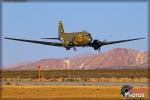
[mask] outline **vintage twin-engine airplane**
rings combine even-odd
[[[59,21],[58,26],[58,37],[56,38],[40,38],[43,39],[55,39],[60,41],[62,42],[51,42],[43,41],[31,40],[23,39],[9,38],[5,37],[5,39],[20,41],[33,43],[47,45],[53,46],[64,47],[67,49],[65,50],[70,50],[70,48],[73,48],[76,52],[76,48],[74,47],[93,47],[95,51],[96,50],[100,51],[100,47],[105,46],[103,45],[108,45],[112,44],[125,42],[137,40],[141,39],[145,39],[144,38],[140,38],[128,39],[124,40],[112,41],[106,42],[108,41],[93,40],[91,34],[85,31],[77,32],[68,33],[64,32],[64,27],[63,29],[62,21]]]

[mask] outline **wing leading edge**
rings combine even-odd
[[[102,42],[102,45],[107,45],[119,43],[131,41],[143,39],[146,39],[144,38],[137,38],[133,39],[128,39],[124,40],[112,41],[108,42],[106,41]]]
[[[5,39],[12,40],[20,41],[25,42],[33,43],[47,45],[53,46],[64,47],[64,44],[63,43],[55,42],[50,42],[42,41],[32,40],[20,39],[14,38],[10,38],[4,37]],[[94,47],[95,45],[99,45],[95,47],[98,48],[99,48],[104,45],[108,45],[113,44],[125,42],[137,40],[144,39],[146,38],[136,38],[134,39],[128,39],[124,40],[112,41],[107,41],[109,42],[105,41],[104,41],[99,44],[100,43],[96,44],[92,43],[94,44],[90,46]],[[86,44],[86,46],[87,46],[87,45]]]
[[[26,42],[34,43],[39,44],[48,45],[62,47],[63,45],[64,44],[57,42],[51,42],[41,41],[33,40],[19,39],[15,38],[11,38],[3,37],[6,39],[19,41]]]

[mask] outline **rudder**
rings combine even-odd
[[[63,21],[59,21],[58,26],[58,33],[59,35],[64,33],[64,30],[62,22]]]

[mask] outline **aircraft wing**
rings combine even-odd
[[[11,38],[3,37],[6,39],[19,41],[26,42],[34,43],[38,44],[49,45],[54,46],[58,46],[62,47],[64,45],[62,43],[56,42],[49,42],[43,41],[31,40],[21,39]]]
[[[128,39],[124,40],[112,41],[107,42],[107,41],[102,42],[102,45],[107,45],[112,44],[125,42],[137,40],[143,39],[145,38],[137,38],[133,39]]]

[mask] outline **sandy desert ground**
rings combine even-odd
[[[21,86],[5,85],[1,87],[1,99],[3,100],[7,99],[12,100],[19,100],[36,99],[40,99],[57,100],[91,100],[110,99],[117,99],[115,100],[121,99],[125,99],[120,93],[121,86],[41,86],[43,85],[37,86],[39,85],[31,86]],[[146,89],[145,90],[144,95],[145,95],[144,99],[148,99],[148,92],[150,88],[150,87],[144,86],[141,87]],[[140,88],[139,86],[135,86],[134,88]]]

